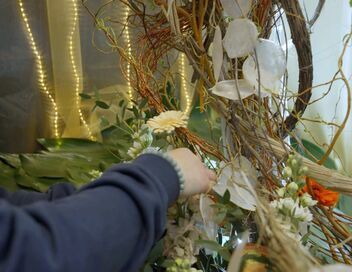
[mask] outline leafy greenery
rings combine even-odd
[[[120,161],[117,155],[119,154],[117,149],[101,143],[80,139],[39,139],[39,143],[43,146],[44,150],[36,154],[22,154],[18,155],[12,154],[0,154],[1,165],[1,186],[13,191],[22,187],[38,191],[45,191],[52,185],[58,182],[70,182],[78,187],[90,181],[95,177],[88,173],[93,170],[103,171],[112,164]]]
[[[293,138],[291,138],[291,144],[294,149],[303,156],[315,162],[320,159],[324,156],[325,152],[322,148],[315,144],[305,139],[301,139],[301,144],[302,142],[303,147]],[[325,167],[336,170],[337,168],[336,164],[332,158],[328,157],[324,164]]]

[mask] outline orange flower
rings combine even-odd
[[[316,200],[321,204],[325,206],[335,206],[339,199],[339,193],[334,191],[329,190],[324,187],[314,180],[309,178],[309,182],[313,192],[313,198]],[[302,189],[303,192],[307,192],[309,193],[308,187],[306,184]]]

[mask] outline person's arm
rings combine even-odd
[[[46,193],[42,193],[33,191],[20,190],[15,192],[9,192],[2,188],[0,188],[0,198],[5,200],[11,204],[17,206],[22,206],[31,204],[38,201],[51,201],[65,197],[70,195],[76,192],[76,188],[72,184],[68,183],[60,183],[54,185],[50,187]]]
[[[169,205],[176,200],[179,192],[178,176],[169,162],[156,155],[142,155],[133,163],[114,166],[99,179],[72,195],[52,202],[42,201],[23,207],[16,207],[4,200],[0,200],[0,271],[67,271],[107,271],[138,271],[155,241],[159,239],[164,230],[166,221],[166,212]]]

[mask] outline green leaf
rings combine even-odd
[[[111,107],[106,103],[102,101],[98,100],[94,102],[96,103],[94,104],[98,107],[99,107],[103,109],[108,109]]]
[[[230,251],[226,248],[221,246],[221,245],[214,241],[210,240],[199,240],[195,241],[196,245],[202,248],[206,248],[210,250],[214,251],[221,255],[224,260],[229,261],[229,260],[231,256]]]
[[[119,151],[115,148],[98,142],[82,139],[63,138],[61,139],[39,139],[38,142],[50,152],[53,153],[74,153],[79,154],[87,158],[87,160],[97,162],[100,161],[109,164],[121,162],[113,155]]]
[[[148,263],[143,267],[142,272],[153,272],[153,269],[149,263]]]
[[[116,114],[116,122],[117,126],[121,126],[121,122],[118,114]]]
[[[145,99],[144,97],[139,105],[139,109],[143,109],[145,105],[146,105],[148,101],[148,97],[145,97]]]
[[[134,106],[132,107],[132,111],[136,119],[137,118],[138,120],[139,116],[139,112],[138,109]]]
[[[222,203],[226,204],[229,203],[230,203],[230,194],[229,190],[226,190],[222,199]]]
[[[45,192],[49,189],[48,188],[55,184],[59,182],[67,182],[65,179],[61,178],[38,178],[27,175],[22,169],[18,170],[14,177],[15,182],[20,186],[29,189],[41,192]]]
[[[85,93],[79,93],[79,96],[83,99],[91,99],[92,97],[92,96]]]
[[[97,169],[99,164],[98,160],[95,161],[86,157],[82,155],[67,153],[63,154],[63,153],[58,154],[54,153],[43,153],[41,154],[28,154],[20,155],[21,163],[24,170],[28,175],[35,177],[63,178],[67,177],[67,171],[66,171],[69,166],[73,166],[85,168],[88,172],[90,168],[91,169]]]
[[[125,100],[123,99],[119,102],[118,106],[119,104],[119,107],[122,107],[125,102]]]
[[[291,138],[291,144],[294,149],[303,156],[309,159],[314,162],[321,159],[324,155],[326,151],[317,145],[307,140],[301,138],[301,142],[304,148],[308,150],[310,152],[306,152],[298,143],[294,138]],[[337,168],[336,164],[332,158],[328,157],[328,158],[323,165],[328,168],[336,170]]]
[[[14,168],[19,168],[21,165],[21,163],[18,155],[16,154],[0,154],[0,160],[4,162],[6,164]]]
[[[14,174],[15,176],[15,169],[1,162],[0,163],[0,187],[4,188],[11,192],[17,191],[20,188],[16,185]]]
[[[154,263],[162,256],[164,248],[164,239],[161,239],[156,243],[149,254],[147,258],[148,263]]]
[[[67,161],[59,157],[51,156],[44,156],[41,154],[21,154],[20,157],[21,163],[24,170],[28,175],[35,177],[51,177],[56,178],[65,177],[66,175],[65,168],[66,170]]]
[[[242,209],[236,206],[236,207],[230,209],[229,212],[229,213],[233,218],[239,220],[237,219],[242,219],[244,217],[244,213]]]
[[[94,177],[88,173],[93,169],[84,168],[86,167],[71,166],[66,169],[67,174],[66,175],[66,176],[68,179],[70,181],[78,187],[80,187],[88,183],[94,179]]]
[[[225,219],[227,214],[226,210],[221,210],[217,212],[214,218],[214,221],[219,224],[221,224],[224,220]]]
[[[217,143],[219,142],[221,135],[221,131],[220,124],[216,115],[210,108],[205,112],[201,113],[199,108],[195,107],[192,111],[189,119],[188,126],[189,130],[195,133],[204,139],[210,142]]]
[[[100,143],[88,140],[82,139],[67,138],[55,139],[45,139],[41,138],[43,139],[38,139],[38,142],[49,151],[52,152],[67,152],[71,153],[76,152],[94,152],[102,149],[102,147]]]

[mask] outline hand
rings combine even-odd
[[[168,152],[167,154],[178,164],[185,179],[185,184],[184,190],[182,193],[183,196],[188,196],[192,195],[206,192],[210,189],[212,185],[216,180],[216,174],[205,166],[200,159],[187,148],[180,148]]]

